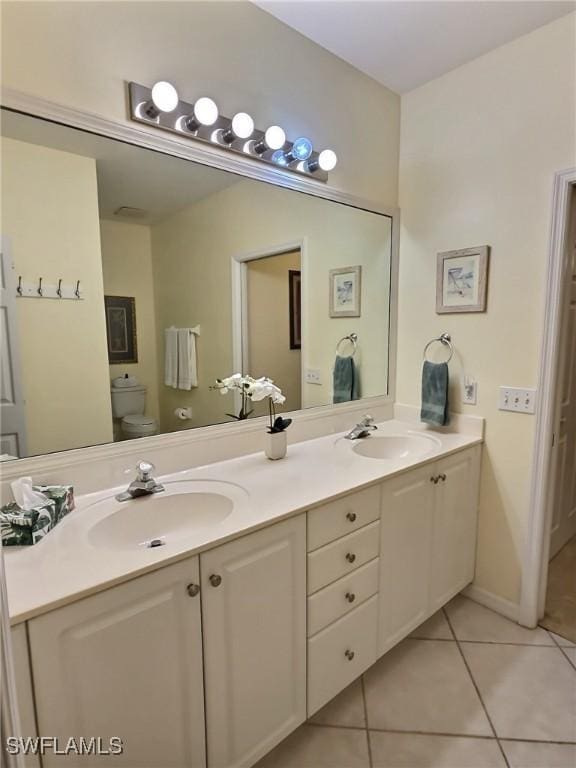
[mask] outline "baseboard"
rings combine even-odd
[[[465,589],[462,594],[474,601],[492,610],[513,621],[518,622],[519,616],[519,605],[473,584]]]

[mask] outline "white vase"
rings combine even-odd
[[[265,444],[264,451],[267,458],[271,460],[278,460],[283,458],[286,456],[287,448],[287,433],[285,429],[284,431],[273,433],[267,432],[265,436]]]

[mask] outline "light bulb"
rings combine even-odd
[[[164,81],[159,81],[152,87],[151,94],[152,102],[154,106],[160,112],[164,112],[168,113],[174,111],[178,105],[179,99],[178,94],[174,86],[168,82]]]
[[[288,159],[283,151],[279,149],[273,153],[271,158],[273,162],[279,165],[284,167],[289,165]]]
[[[284,145],[286,141],[286,136],[284,130],[278,126],[270,126],[265,133],[264,139],[265,143],[269,149],[276,150],[281,149]]]
[[[318,165],[322,170],[327,171],[331,171],[336,167],[338,160],[336,153],[332,150],[326,149],[321,151],[318,157]]]
[[[305,161],[311,156],[313,149],[311,141],[303,136],[294,141],[290,154],[296,159],[301,161]]]
[[[254,121],[251,116],[243,112],[239,112],[232,117],[231,130],[235,136],[242,139],[247,139],[254,133]]]
[[[219,113],[216,103],[208,97],[201,97],[195,102],[193,111],[194,113],[194,117],[199,124],[209,126],[214,124],[218,118]]]

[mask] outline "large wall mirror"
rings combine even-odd
[[[285,394],[284,411],[388,394],[392,219],[380,214],[254,180],[147,149],[3,109],[2,138],[2,443],[2,458],[23,457],[231,421],[239,415],[238,397],[212,389],[216,381],[237,372],[272,378]],[[50,298],[59,285],[63,295]],[[263,413],[255,404],[251,417]]]

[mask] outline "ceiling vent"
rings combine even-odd
[[[125,218],[136,219],[142,220],[148,217],[148,211],[144,209],[135,207],[127,206],[121,206],[114,211],[114,215]]]

